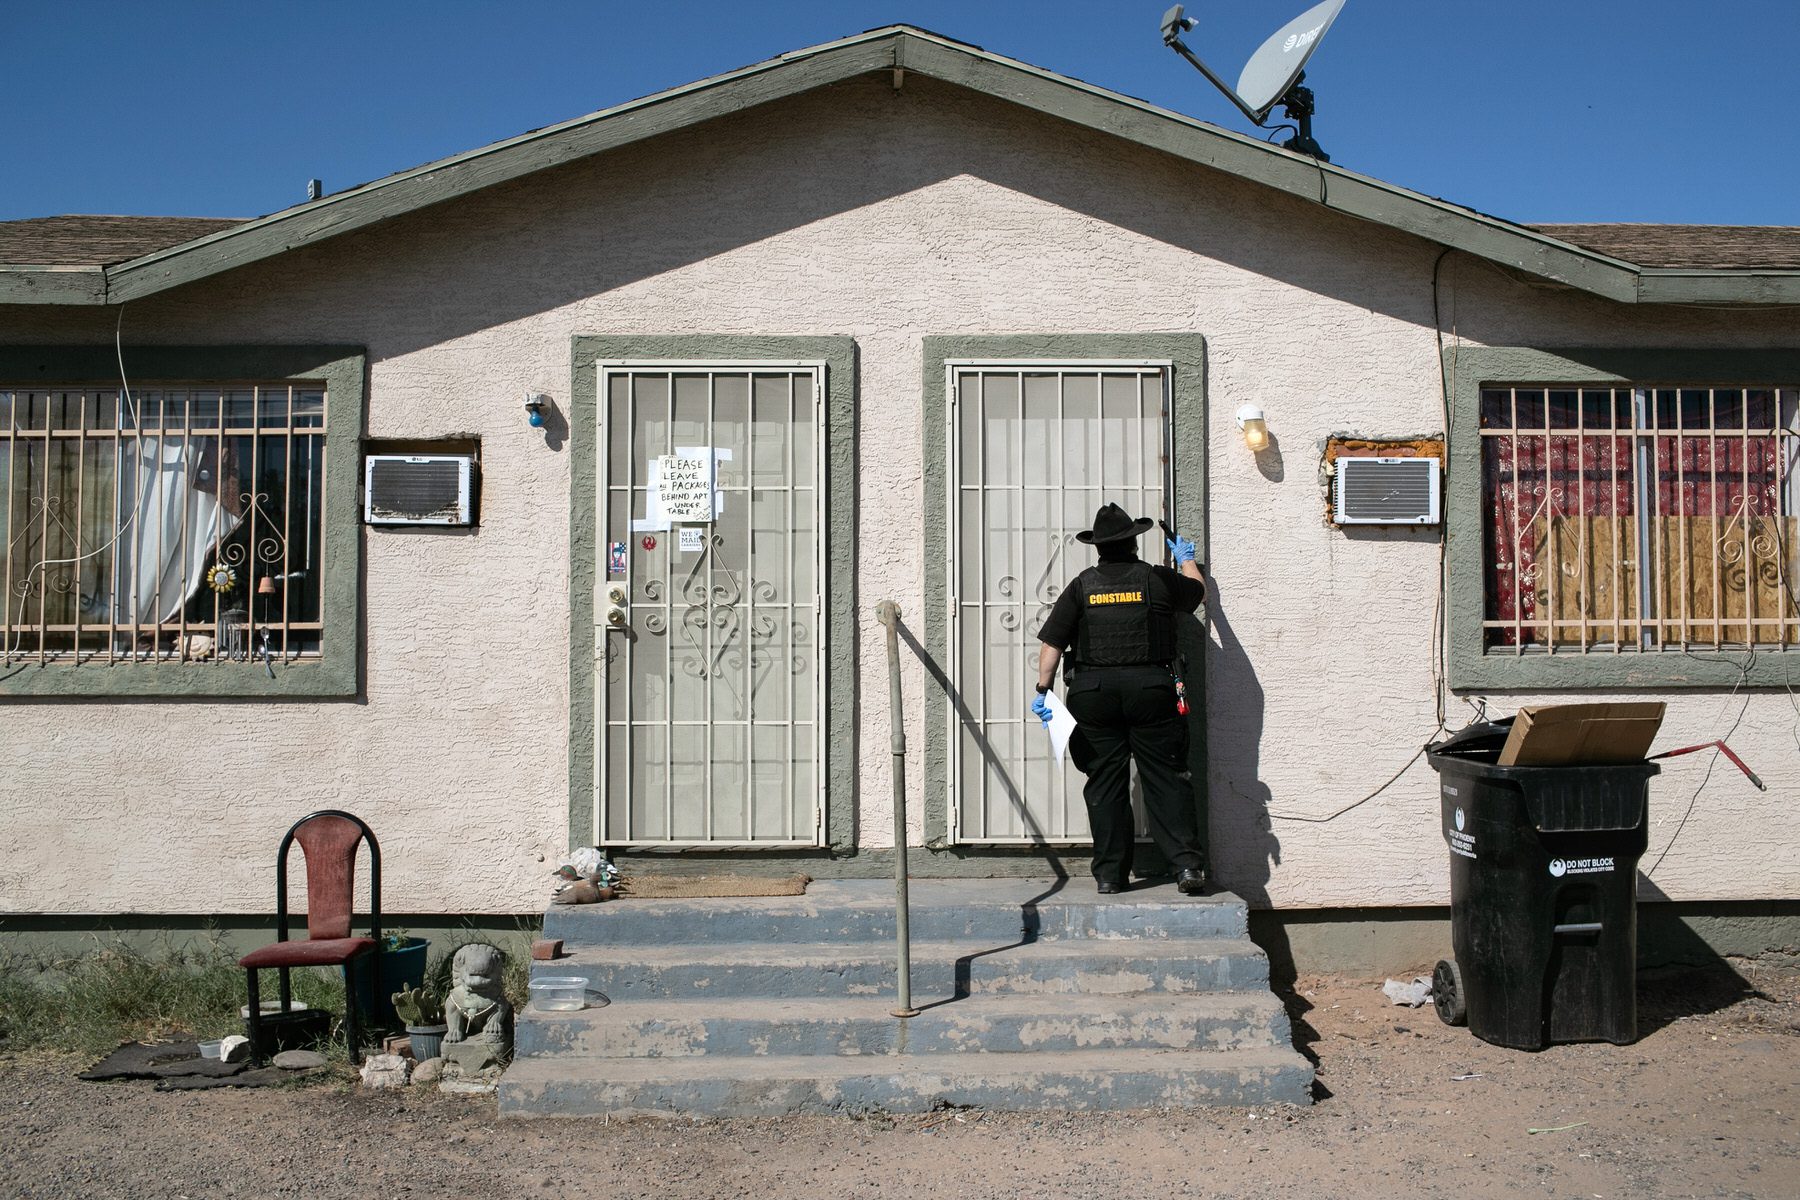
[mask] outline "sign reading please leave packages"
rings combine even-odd
[[[658,461],[659,486],[661,510],[666,521],[678,523],[700,523],[712,521],[714,516],[712,465],[710,457],[690,457],[678,455],[661,455]]]

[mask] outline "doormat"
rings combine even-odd
[[[623,897],[629,899],[763,897],[803,895],[812,878],[804,874],[779,875],[719,874],[628,876],[621,880],[619,889]]]

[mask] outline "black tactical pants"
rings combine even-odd
[[[1078,724],[1069,751],[1077,767],[1088,776],[1084,791],[1094,845],[1093,872],[1098,882],[1128,883],[1132,865],[1135,832],[1129,792],[1130,763],[1135,759],[1143,791],[1149,832],[1172,870],[1205,869],[1206,862],[1200,839],[1196,804],[1189,773],[1187,718],[1177,712],[1173,677],[1165,668],[1147,667],[1085,668],[1069,683],[1065,703]]]

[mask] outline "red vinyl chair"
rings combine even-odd
[[[381,870],[379,845],[371,829],[355,815],[339,810],[323,810],[307,815],[293,825],[282,839],[277,858],[277,941],[239,959],[247,974],[248,1032],[253,1048],[262,1047],[258,970],[271,967],[279,970],[281,1013],[291,1010],[291,968],[301,966],[337,966],[343,969],[346,995],[345,1032],[352,1061],[361,1062],[361,1033],[352,965],[365,958],[371,975],[371,996],[379,997],[380,892]],[[289,941],[288,884],[287,866],[290,848],[297,840],[303,849],[307,875],[306,939]],[[355,862],[361,841],[366,839],[370,852],[370,936],[360,938],[351,934],[354,898]]]

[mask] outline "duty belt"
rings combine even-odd
[[[1080,665],[1072,670],[1071,674],[1083,674],[1091,672],[1161,671],[1173,674],[1173,664],[1165,661],[1131,664],[1118,664]]]

